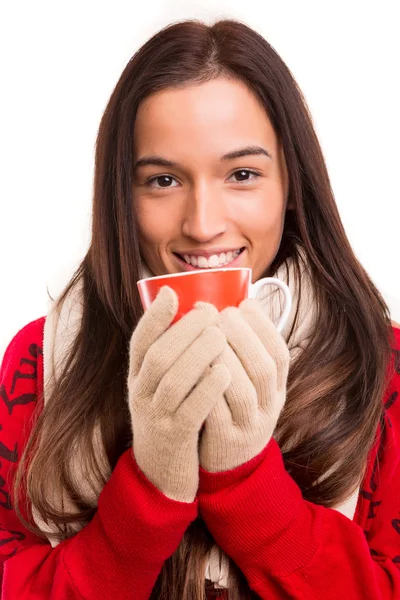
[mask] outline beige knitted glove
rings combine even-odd
[[[175,324],[170,326],[179,306],[177,296],[171,288],[164,286],[151,306],[144,314],[131,338],[130,349],[130,366],[128,380],[128,395],[133,433],[133,449],[136,462],[148,479],[165,495],[172,499],[192,503],[197,493],[199,478],[198,441],[200,428],[216,401],[227,388],[230,382],[229,372],[223,364],[210,365],[222,352],[226,345],[226,337],[218,326],[219,313],[215,307],[206,303],[197,303],[196,307]]]
[[[203,469],[210,472],[226,471],[245,463],[260,453],[270,440],[286,399],[286,384],[289,366],[290,354],[285,341],[272,322],[263,312],[256,299],[247,299],[241,303],[239,308],[228,308],[220,313],[220,326],[226,335],[228,343],[221,357],[216,362],[225,364],[231,373],[232,381],[226,392],[222,394],[207,419],[200,443],[200,463]]]

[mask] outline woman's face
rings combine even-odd
[[[265,273],[278,251],[282,235],[288,192],[287,174],[283,152],[265,111],[254,94],[242,83],[221,78],[182,89],[157,92],[140,104],[135,124],[134,145],[135,174],[133,193],[140,233],[141,250],[144,261],[156,276],[188,270],[223,267],[250,267],[253,271],[253,282]]]

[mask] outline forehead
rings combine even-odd
[[[266,144],[271,153],[275,154],[277,141],[272,125],[264,108],[256,96],[244,83],[220,78],[196,85],[189,85],[179,89],[167,89],[156,93],[145,99],[139,106],[136,116],[134,138],[135,152],[140,153],[155,152],[169,154],[173,151],[184,153],[196,152],[197,157],[202,152],[222,154],[232,148],[246,144]]]

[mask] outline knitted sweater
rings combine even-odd
[[[353,520],[334,510],[303,500],[300,489],[285,469],[280,450],[274,439],[250,462],[229,472],[212,474],[201,470],[198,497],[190,504],[174,501],[166,497],[149,482],[137,466],[131,449],[124,452],[100,495],[97,511],[91,522],[73,537],[53,548],[24,528],[15,514],[10,493],[17,463],[28,438],[37,397],[43,389],[43,361],[42,350],[44,317],[29,324],[18,333],[7,348],[0,372],[0,553],[1,600],[107,600],[111,598],[143,600],[148,599],[164,562],[177,548],[186,529],[199,512],[218,544],[238,565],[253,590],[263,599],[323,600],[392,600],[400,598],[400,404],[397,400],[400,387],[400,330],[395,330],[396,344],[392,356],[396,371],[384,396],[384,420],[377,430]]]

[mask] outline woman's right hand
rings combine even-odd
[[[226,337],[218,326],[219,313],[213,305],[201,302],[175,324],[171,326],[178,308],[178,297],[171,288],[164,286],[153,303],[140,320],[132,336],[130,344],[130,363],[128,379],[128,397],[133,433],[133,449],[136,462],[148,479],[165,495],[172,499],[184,502],[193,502],[197,494],[199,475],[198,440],[201,427],[220,396],[228,387],[231,379],[228,369],[222,364],[210,365],[223,351],[226,344]]]

